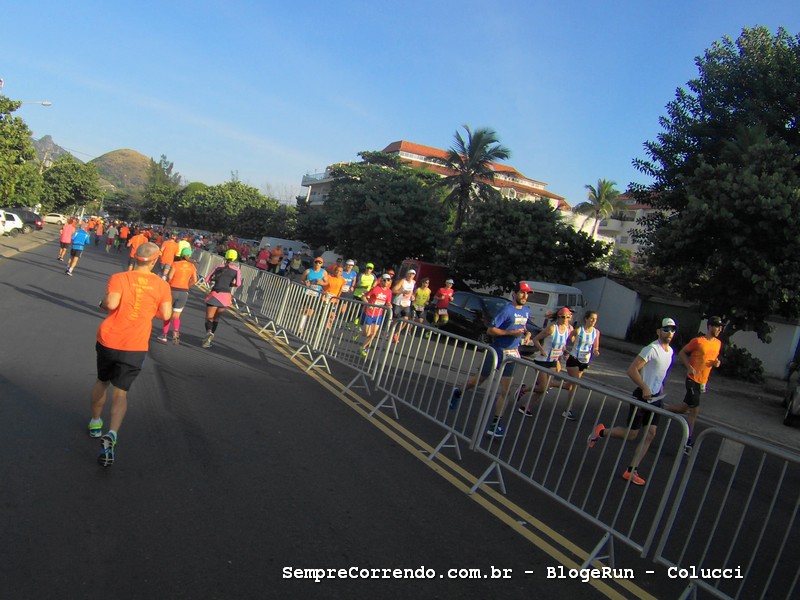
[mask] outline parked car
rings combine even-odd
[[[19,216],[14,213],[0,210],[0,220],[3,224],[1,234],[7,235],[11,237],[15,237],[23,231],[23,223],[19,217]]]
[[[796,420],[800,420],[800,365],[793,362],[790,366],[790,374],[787,382],[787,386],[785,391],[783,405],[786,409],[783,422],[786,426],[792,426]]]
[[[56,213],[49,213],[43,216],[43,221],[46,223],[61,225],[63,225],[67,222],[68,218],[67,216],[62,214]]]
[[[27,209],[13,208],[4,208],[6,213],[11,212],[17,215],[21,220],[23,224],[22,233],[29,233],[35,229],[39,230],[43,229],[43,222],[41,217],[37,214]]]
[[[489,324],[496,314],[505,306],[511,303],[507,298],[485,294],[463,291],[456,291],[448,307],[449,321],[441,329],[483,343],[491,344],[492,339],[487,332]],[[521,344],[519,353],[524,356],[529,356],[535,353],[535,346]],[[432,324],[435,311],[435,300],[429,304],[427,311],[427,320]],[[531,332],[532,338],[542,330],[529,320],[527,324],[527,330]]]

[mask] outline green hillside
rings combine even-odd
[[[88,162],[95,165],[101,179],[115,187],[117,192],[131,192],[143,190],[147,184],[148,172],[150,164],[149,158],[133,150],[127,149],[120,149],[105,154]]]

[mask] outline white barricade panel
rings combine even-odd
[[[391,324],[391,307],[369,305],[361,301],[350,298],[331,297],[325,293],[323,297],[324,304],[319,324],[319,337],[315,345],[314,350],[373,379],[389,341],[389,328]],[[368,330],[366,320],[366,310],[370,311],[379,322],[375,324]],[[368,333],[374,334],[366,348]]]
[[[393,341],[387,352],[385,363],[379,372],[378,389],[445,428],[448,432],[468,441],[471,437],[481,415],[488,387],[491,383],[497,362],[496,354],[487,345],[446,333],[426,325],[410,322],[395,322],[390,333]],[[468,387],[468,381],[479,378],[485,361],[489,363],[487,368],[488,376],[482,386]]]
[[[717,429],[702,431],[695,441],[690,461],[679,487],[655,556],[656,561],[666,565],[674,576],[723,598],[798,598],[800,572],[800,455],[775,448],[738,433]]]
[[[625,394],[542,368],[529,361],[514,358],[500,366],[483,421],[488,424],[499,413],[503,436],[490,435],[487,427],[477,433],[475,449],[574,510],[584,514],[599,526],[644,552],[654,540],[654,527],[664,512],[668,493],[674,486],[682,459],[688,430],[683,418],[659,408],[651,408]],[[634,432],[629,425],[629,415],[647,418],[657,414],[656,431],[645,457],[638,466],[638,472],[647,483],[636,486],[633,478],[624,479],[623,475],[633,462],[639,444],[645,437],[646,426]],[[589,440],[601,423],[616,437],[600,438],[589,448]],[[637,435],[637,440],[620,439]],[[509,376],[508,365],[514,365]]]

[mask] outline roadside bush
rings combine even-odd
[[[764,378],[763,365],[761,360],[752,356],[747,349],[737,347],[735,344],[729,344],[723,351],[720,358],[721,364],[719,371],[722,375],[733,378],[755,383],[764,383]]]

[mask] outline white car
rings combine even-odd
[[[24,225],[19,216],[13,213],[0,210],[0,223],[2,223],[2,234],[6,234],[11,237],[15,237],[19,234],[23,232]]]
[[[53,224],[62,225],[66,223],[68,219],[65,215],[57,213],[47,213],[43,218],[43,222]]]

